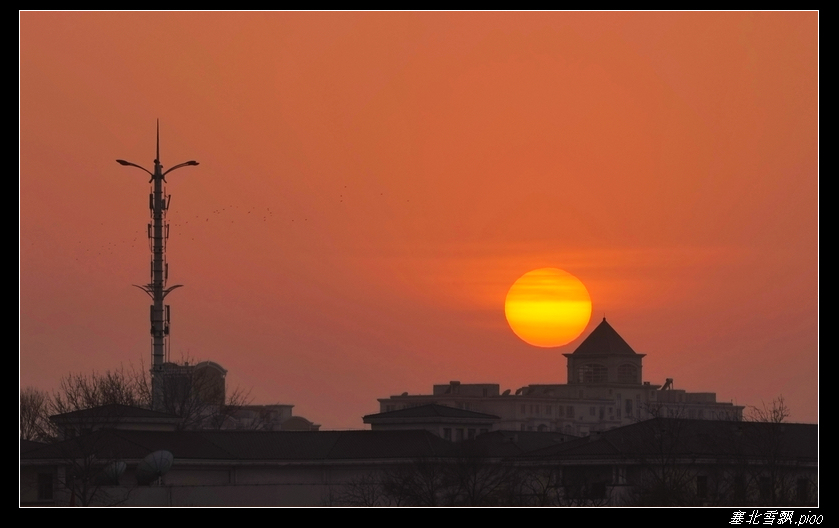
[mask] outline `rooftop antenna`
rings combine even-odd
[[[170,306],[163,303],[165,298],[172,290],[183,286],[179,284],[167,288],[168,270],[165,253],[170,228],[165,216],[171,200],[171,195],[166,195],[164,186],[166,174],[182,167],[199,165],[197,161],[192,160],[178,164],[165,171],[160,161],[159,134],[159,118],[156,127],[156,157],[154,161],[154,173],[137,164],[120,159],[116,160],[120,165],[139,168],[151,176],[152,191],[149,195],[149,207],[152,222],[148,224],[148,236],[152,253],[150,270],[151,282],[144,285],[134,285],[147,293],[152,299],[153,303],[150,308],[150,316],[152,343],[151,373],[152,377],[152,409],[162,409],[162,373],[167,349],[170,321]]]

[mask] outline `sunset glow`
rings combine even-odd
[[[819,12],[267,12],[33,11],[20,13],[19,148],[19,383],[52,392],[69,372],[103,371],[127,365],[150,368],[149,296],[132,285],[148,283],[150,274],[148,173],[116,164],[118,158],[153,169],[159,118],[161,162],[167,169],[189,159],[201,164],[166,175],[169,285],[183,284],[164,301],[171,306],[170,360],[215,361],[228,370],[227,383],[249,390],[254,404],[294,404],[294,412],[331,428],[363,428],[360,417],[378,409],[378,398],[406,391],[413,394],[449,380],[516,387],[567,382],[564,358],[605,315],[645,359],[644,380],[660,384],[670,377],[686,390],[715,392],[721,400],[756,406],[783,393],[796,421],[817,422],[819,374]],[[531,289],[503,304],[512,283],[528,271],[551,267],[567,270],[584,282],[588,294],[560,301],[527,302]],[[589,294],[597,313],[589,322]]]
[[[513,284],[507,295],[505,303],[505,315],[513,331],[523,340],[531,345],[543,347],[554,347],[566,344],[578,337],[590,320],[591,312],[591,301],[587,290],[580,280],[563,270],[552,268],[543,268],[526,273]]]

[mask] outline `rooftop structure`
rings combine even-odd
[[[584,436],[597,431],[604,431],[655,417],[725,420],[742,420],[743,407],[716,401],[716,395],[710,392],[694,393],[674,389],[672,378],[660,386],[643,380],[642,354],[637,353],[604,319],[573,352],[567,355],[567,384],[535,384],[501,392],[499,383],[465,384],[458,381],[433,386],[432,394],[410,395],[406,393],[379,399],[381,412],[386,413],[417,406],[434,404],[499,416],[491,430],[536,431],[555,431],[570,435]]]
[[[429,404],[392,411],[363,416],[364,423],[371,424],[371,429],[375,431],[384,430],[409,430],[424,429],[446,440],[460,441],[474,439],[477,435],[487,433],[491,430],[500,417],[489,414],[434,404]]]

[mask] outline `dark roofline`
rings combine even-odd
[[[810,460],[817,464],[818,452],[818,424],[749,422],[745,421],[705,420],[677,418],[652,418],[606,431],[599,432],[555,446],[528,453],[529,456],[591,459],[596,458],[647,458],[663,456],[661,448],[670,448],[666,454],[676,459],[703,456],[736,456],[745,459],[759,459],[768,456],[762,449],[767,448],[766,442],[773,443],[772,449],[783,448],[784,453],[776,452],[772,456],[788,460]]]
[[[609,324],[604,316],[602,321],[586,338],[575,350],[572,354],[563,354],[565,357],[582,355],[593,356],[629,355],[642,357],[645,355],[636,353],[632,348]]]
[[[139,407],[130,406],[118,404],[110,404],[101,406],[67,412],[50,416],[49,419],[55,423],[66,423],[71,421],[83,419],[102,420],[160,420],[166,422],[180,419],[175,415]]]
[[[348,431],[151,431],[109,429],[101,429],[89,434],[35,448],[21,453],[21,464],[34,465],[54,461],[60,463],[69,459],[101,452],[125,461],[138,461],[150,453],[162,449],[172,452],[176,459],[191,464],[209,463],[213,461],[238,461],[244,463],[304,463],[346,460],[387,460],[450,456],[455,444],[440,438],[425,430],[387,431],[354,430]]]
[[[367,420],[390,420],[403,418],[406,419],[422,419],[445,418],[491,421],[500,420],[499,416],[480,412],[462,409],[446,406],[433,403],[367,415],[363,417],[364,423],[371,423]]]

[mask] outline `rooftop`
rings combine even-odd
[[[602,321],[576,349],[571,355],[639,355],[628,344],[608,323],[604,317]]]
[[[437,404],[428,404],[396,410],[368,415],[363,417],[365,423],[369,423],[368,420],[385,419],[414,418],[446,418],[469,419],[494,420],[501,419],[497,416],[485,413],[445,406]]]
[[[438,456],[452,451],[452,444],[424,430],[403,431],[156,431],[102,429],[84,436],[39,447],[27,446],[28,450],[21,453],[21,460],[68,459],[96,453],[100,456],[118,459],[141,459],[153,451],[168,450],[178,460],[276,460],[274,461],[403,458]]]

